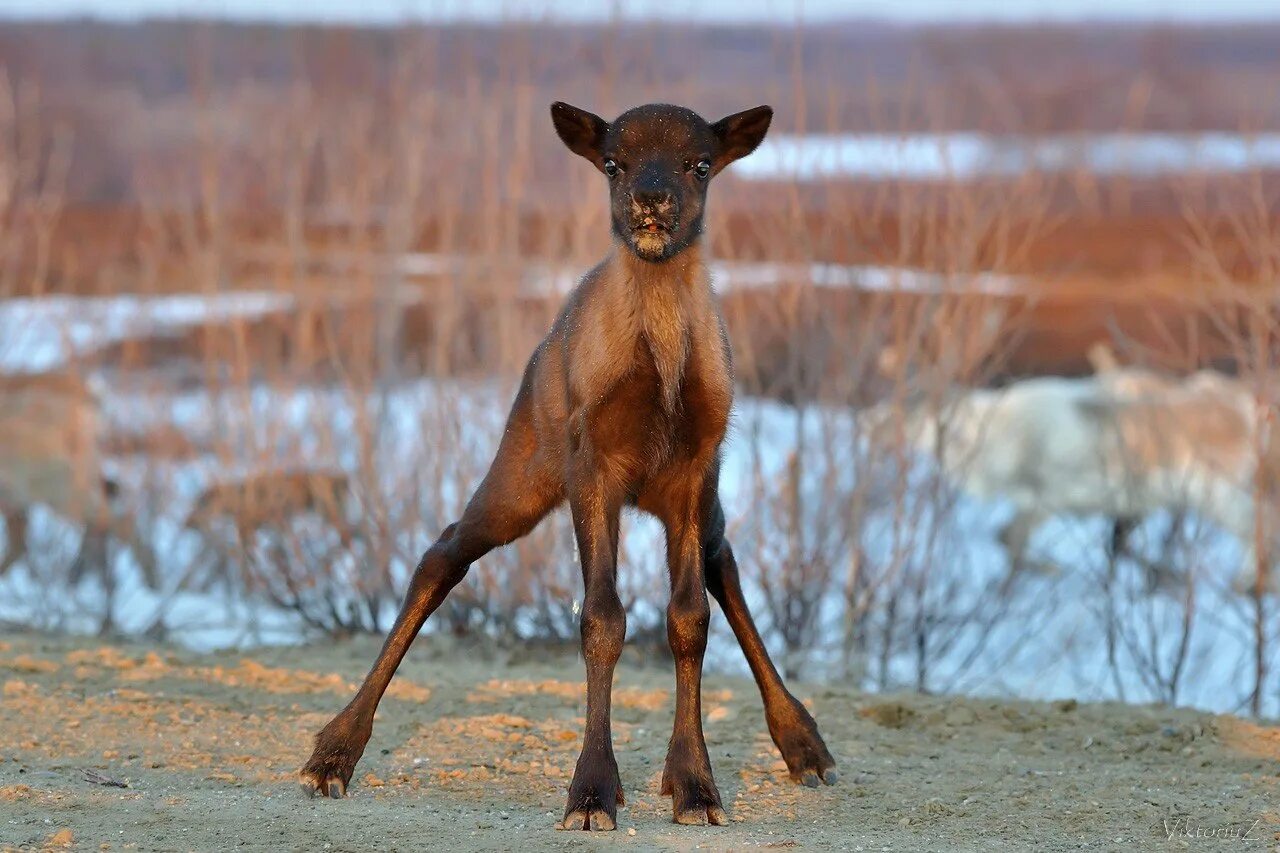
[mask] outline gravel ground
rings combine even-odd
[[[1227,716],[1152,707],[868,694],[838,686],[796,685],[795,692],[810,704],[843,773],[838,786],[813,790],[792,785],[767,735],[756,690],[749,680],[711,675],[705,680],[706,735],[730,826],[676,827],[658,785],[673,711],[671,667],[623,661],[615,690],[615,741],[627,801],[616,833],[567,833],[554,830],[582,737],[582,664],[570,653],[515,654],[424,638],[410,654],[382,705],[372,739],[345,801],[306,800],[295,781],[312,736],[346,700],[377,650],[374,640],[206,656],[169,647],[17,633],[0,635],[0,846],[5,849],[198,850],[558,850],[614,846],[673,850],[769,848],[916,850],[1210,849],[1225,842],[1260,850],[1280,850],[1280,729]]]

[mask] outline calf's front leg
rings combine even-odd
[[[667,631],[676,671],[676,702],[674,724],[662,779],[661,794],[672,796],[673,818],[676,823],[726,825],[727,817],[712,772],[702,725],[701,684],[703,661],[707,644],[710,610],[706,592],[699,507],[700,489],[695,482],[675,491],[662,513],[667,532],[667,547],[672,593],[667,612]]]
[[[300,780],[306,793],[338,798],[345,795],[356,765],[371,735],[376,709],[398,666],[423,625],[468,572],[470,565],[494,548],[512,542],[529,532],[562,498],[562,486],[556,472],[537,455],[526,395],[518,396],[493,465],[467,506],[460,521],[448,526],[421,559],[414,572],[401,608],[379,655],[353,699],[317,734],[312,754],[300,772]]]
[[[570,481],[570,504],[584,579],[585,590],[581,620],[581,639],[587,679],[587,706],[584,742],[570,785],[564,816],[556,828],[568,830],[615,830],[617,806],[625,803],[611,736],[611,690],[614,670],[621,653],[626,627],[626,615],[616,589],[616,555],[621,499],[606,486],[599,466],[583,464]]]

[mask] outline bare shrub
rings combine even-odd
[[[228,83],[195,58],[188,87],[164,102],[132,98],[126,115],[183,141],[163,157],[135,151],[129,200],[137,223],[109,264],[53,258],[67,140],[31,130],[38,110],[20,86],[0,87],[0,298],[43,297],[58,272],[66,289],[176,310],[165,298],[189,293],[198,309],[183,322],[157,320],[116,340],[97,341],[87,367],[106,383],[102,453],[119,473],[130,556],[114,562],[122,598],[76,602],[133,630],[187,634],[205,610],[228,622],[214,643],[258,642],[271,633],[384,631],[421,550],[453,519],[489,464],[518,375],[572,278],[598,258],[608,239],[595,174],[549,154],[544,94],[566,82],[528,34],[515,27],[492,60],[462,52],[447,74],[438,64],[439,31],[396,32],[375,69],[302,63],[279,79]],[[740,389],[723,471],[730,536],[767,638],[789,674],[841,677],[875,689],[1037,691],[1045,671],[1096,695],[1178,702],[1213,665],[1213,649],[1198,643],[1207,602],[1226,591],[1211,563],[1212,535],[1177,518],[1144,521],[1126,552],[1106,551],[1111,518],[1038,532],[1026,546],[1051,574],[1011,573],[996,538],[1007,506],[976,502],[909,446],[900,414],[908,404],[944,407],[953,391],[1014,382],[1026,369],[1028,340],[1045,331],[1042,295],[1078,283],[1068,258],[1104,248],[1056,241],[1067,220],[1129,216],[1139,190],[1089,174],[847,182],[739,181],[730,170],[708,220]],[[1275,410],[1275,203],[1262,179],[1230,199],[1185,198],[1188,252],[1212,327],[1265,413]],[[794,106],[775,132],[948,130],[957,122],[948,96],[968,92],[964,126],[1009,133],[1044,125],[986,74],[945,85],[824,75],[802,32],[778,32],[772,49],[791,64],[768,94]],[[520,642],[574,635],[581,581],[569,526],[561,516],[484,561],[441,609],[432,629]],[[639,34],[603,54],[584,34],[583,55],[613,57],[577,96],[607,114],[657,80],[672,101],[757,103],[763,94],[747,85],[710,91],[692,70],[672,70]],[[661,636],[665,602],[661,537],[645,521],[625,522],[620,586],[635,635]],[[1253,712],[1267,710],[1275,627],[1266,592],[1267,536],[1259,535],[1259,583],[1252,595]],[[1187,350],[1181,364],[1161,363],[1122,327],[1111,341],[1126,361],[1184,374],[1221,356],[1171,333],[1168,351]],[[27,575],[62,589],[66,559],[47,547]],[[1179,569],[1171,593],[1152,593],[1145,562]],[[866,410],[880,404],[895,417],[869,431]],[[1272,454],[1268,424],[1259,423],[1259,459]],[[202,524],[184,524],[204,493],[207,511]],[[330,476],[323,496],[307,484]],[[32,609],[52,613],[47,595]]]

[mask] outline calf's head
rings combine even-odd
[[[597,115],[559,101],[550,107],[557,134],[569,149],[591,162],[609,180],[612,226],[616,238],[643,261],[662,262],[680,253],[697,239],[701,232],[708,182],[730,163],[752,152],[763,141],[772,117],[772,108],[762,105],[710,123],[688,108],[655,103],[633,108],[609,124]]]

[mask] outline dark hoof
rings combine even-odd
[[[345,796],[356,766],[362,754],[369,735],[368,730],[351,725],[340,719],[336,719],[316,736],[316,745],[312,755],[299,772],[299,779],[303,792],[310,797],[318,796],[339,799]]]
[[[685,825],[727,825],[728,819],[715,783],[705,749],[698,750],[682,747],[674,742],[670,747],[662,778],[660,792],[662,796],[672,796],[673,819],[675,823]]]
[[[571,783],[564,816],[556,825],[557,830],[614,831],[617,825],[617,808],[624,804],[625,799],[615,761],[611,755],[605,758],[588,757],[585,753],[580,758]]]
[[[309,770],[304,768],[299,774],[301,788],[308,797],[313,798],[317,795],[328,798],[339,799],[345,796],[349,778],[345,780],[340,776],[334,775],[328,775],[324,770]]]
[[[557,830],[610,831],[616,830],[616,817],[601,809],[576,809],[566,813],[563,819],[555,825]]]
[[[716,786],[708,774],[705,779],[700,775],[689,775],[683,779],[672,783],[669,793],[672,797],[673,822],[683,825],[712,825],[723,826],[728,824],[728,818]]]
[[[675,811],[673,819],[675,823],[683,825],[705,825],[726,826],[728,822],[728,817],[723,807],[712,804],[704,807],[689,809],[681,811]]]
[[[820,784],[833,785],[838,781],[839,775],[835,768],[835,762],[824,742],[811,715],[799,702],[795,702],[780,719],[770,719],[770,733],[781,753],[792,781],[816,789]]]

